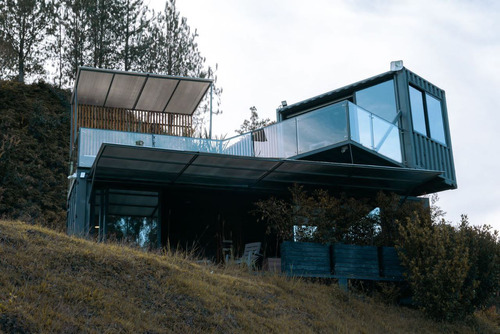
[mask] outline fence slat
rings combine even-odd
[[[76,134],[80,127],[91,128],[156,134],[165,134],[181,136],[190,134],[192,125],[192,115],[184,115],[150,111],[138,110],[129,110],[121,108],[109,108],[97,106],[85,105],[78,105],[77,115],[78,119],[77,129],[74,130]]]

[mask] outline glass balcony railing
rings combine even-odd
[[[81,167],[90,167],[93,163],[101,145],[105,143],[111,143],[124,145],[150,147],[175,150],[224,154],[230,155],[264,157],[275,158],[290,158],[339,144],[351,140],[365,147],[397,162],[401,162],[401,147],[398,127],[373,114],[349,102],[342,102],[326,106],[296,117],[251,132],[222,140],[147,134],[84,128],[80,128],[78,164]]]
[[[399,130],[398,126],[389,122],[362,108],[349,102],[350,136],[352,141],[354,141],[376,152],[393,160],[401,163],[402,159],[401,152],[401,146]]]

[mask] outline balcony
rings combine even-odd
[[[288,159],[305,158],[310,154],[353,143],[400,166],[402,159],[400,138],[398,126],[390,123],[370,112],[350,102],[341,102],[336,104],[325,106],[296,117],[245,134],[222,140],[185,137],[84,128],[80,128],[78,162],[78,167],[91,167],[102,144],[105,143],[193,152],[200,152],[239,156]]]

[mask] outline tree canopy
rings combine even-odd
[[[39,79],[56,84],[60,88],[68,88],[72,86],[79,66],[83,66],[171,75],[205,78],[212,78],[216,82],[216,67],[209,66],[199,50],[197,42],[198,32],[189,26],[186,18],[181,16],[177,9],[175,0],[166,0],[164,11],[156,12],[149,9],[142,0],[0,0],[0,79],[16,79],[21,82]],[[195,123],[199,124],[208,108],[208,97],[195,116]],[[214,85],[216,103],[215,113],[219,113],[221,88]]]
[[[275,123],[268,118],[264,119],[260,119],[255,106],[253,106],[249,108],[251,113],[250,119],[245,119],[241,126],[239,130],[235,130],[237,133],[241,134],[249,132],[272,124]]]

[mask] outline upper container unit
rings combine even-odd
[[[344,103],[349,105],[348,112],[345,117],[336,117],[335,123],[342,129],[331,131],[331,137],[337,138],[339,133],[344,135],[344,140],[336,140],[335,144],[314,150],[305,150],[306,154],[298,155],[297,159],[372,165],[378,165],[437,171],[441,172],[440,176],[431,182],[420,186],[419,193],[432,193],[457,187],[445,94],[443,90],[405,68],[401,66],[397,69],[326,93],[288,106],[283,106],[276,111],[279,122],[324,111],[335,110],[334,106]],[[310,132],[314,135],[326,123],[318,121],[318,124],[310,124]]]

